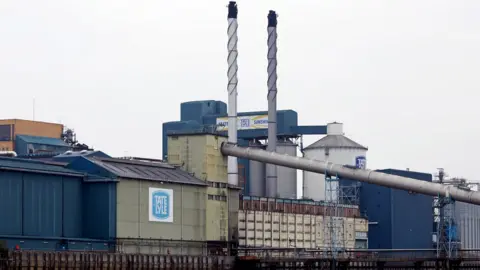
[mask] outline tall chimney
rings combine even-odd
[[[237,63],[237,58],[238,54],[237,49],[237,40],[238,42],[237,31],[238,27],[237,18],[238,9],[235,1],[230,1],[228,7],[228,60],[228,84],[227,88],[228,92],[228,143],[236,145],[237,143],[237,86],[238,82],[237,77],[237,72],[238,68]],[[228,174],[228,184],[238,186],[238,165],[237,158],[229,155],[227,168]]]
[[[268,74],[268,140],[267,151],[276,152],[277,138],[277,125],[276,121],[277,115],[277,103],[276,105],[277,88],[276,84],[277,80],[277,61],[276,57],[277,53],[277,16],[276,12],[271,10],[268,15],[268,68],[267,66]],[[272,164],[266,164],[266,197],[277,197],[277,166]]]

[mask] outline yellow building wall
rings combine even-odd
[[[0,120],[0,125],[5,125],[7,124],[14,125],[13,130],[13,139],[17,135],[23,135],[38,136],[54,138],[61,138],[63,130],[63,125],[60,124],[43,122],[26,120],[16,119],[8,119],[6,120]]]
[[[227,162],[225,157],[221,154],[220,149],[222,142],[227,142],[226,138],[208,134],[204,135],[201,135],[191,135],[169,136],[167,141],[168,147],[168,162],[171,164],[180,166],[185,170],[194,174],[194,176],[203,180],[227,183]]]
[[[168,163],[179,166],[184,170],[194,174],[194,176],[207,182],[209,186],[207,189],[206,222],[206,236],[207,240],[218,241],[224,241],[229,239],[231,234],[237,234],[237,224],[229,224],[228,217],[235,217],[235,221],[237,220],[238,212],[239,191],[228,192],[227,183],[227,159],[221,154],[220,149],[222,143],[227,141],[226,138],[208,134],[193,134],[191,135],[183,135],[169,136],[167,141],[168,147]]]

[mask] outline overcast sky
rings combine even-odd
[[[264,1],[239,0],[239,111],[266,110],[267,106],[267,13],[270,8],[278,11],[278,108],[297,110],[301,125],[320,125],[335,121],[343,122],[346,135],[369,148],[368,168],[405,168],[432,173],[441,166],[451,175],[480,180],[479,164],[480,70],[480,1],[306,1]],[[128,1],[120,0],[44,1],[1,0],[0,5],[0,86],[3,99],[0,108],[0,118],[32,118],[33,98],[36,102],[35,120],[59,122],[75,129],[81,141],[115,156],[130,155],[161,158],[161,123],[180,119],[180,102],[207,99],[226,100],[227,1]],[[308,145],[320,137],[311,136],[305,139]]]

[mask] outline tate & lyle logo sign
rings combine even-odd
[[[266,115],[257,115],[253,116],[241,116],[237,117],[237,126],[238,130],[261,129],[267,129],[268,127],[268,116]],[[228,129],[228,117],[220,117],[222,118],[217,118],[216,123],[217,127],[217,131],[227,131]]]
[[[169,189],[149,188],[149,221],[158,222],[173,222],[173,190]]]
[[[360,169],[366,169],[366,157],[364,156],[357,156],[356,159],[356,167]]]

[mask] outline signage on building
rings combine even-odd
[[[252,116],[241,116],[237,117],[237,129],[239,130],[262,129],[267,129],[268,127],[268,115],[254,115]],[[216,123],[217,127],[217,131],[227,131],[228,129],[228,117],[219,117],[221,118],[217,118]]]
[[[356,168],[362,169],[366,169],[366,157],[364,156],[357,156],[356,159]]]
[[[149,188],[149,221],[156,222],[173,222],[173,190],[169,189],[153,188]]]
[[[356,239],[368,239],[367,232],[363,232],[357,231],[355,234]]]

